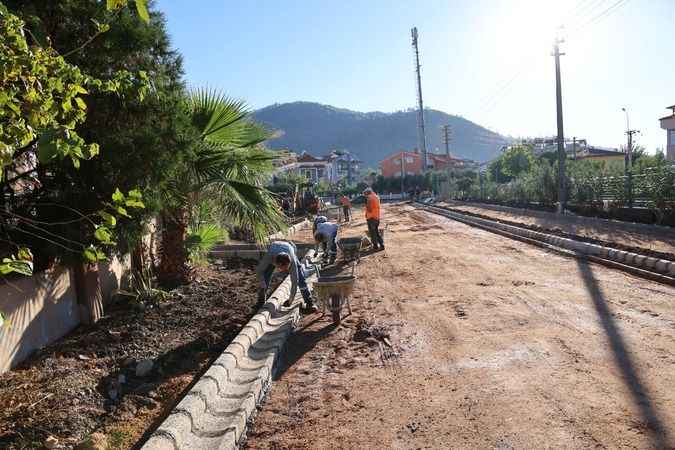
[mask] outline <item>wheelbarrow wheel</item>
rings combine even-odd
[[[332,295],[330,299],[331,310],[333,322],[335,325],[339,325],[341,322],[341,299],[339,295]]]

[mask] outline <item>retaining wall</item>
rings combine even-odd
[[[4,373],[17,365],[37,350],[59,339],[80,324],[80,317],[73,270],[65,266],[57,266],[29,277],[17,278],[10,283],[0,284],[0,307],[8,323],[0,328],[0,373]],[[99,273],[104,301],[108,301],[113,291],[118,289],[125,274],[129,270],[130,264],[129,256],[122,259],[114,258],[109,262],[99,263]]]

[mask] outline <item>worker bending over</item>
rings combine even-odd
[[[322,223],[328,222],[328,218],[327,217],[322,215],[319,215],[314,218],[313,224],[312,231],[313,236],[316,233],[318,225]]]
[[[369,232],[372,242],[374,250],[384,250],[384,243],[379,231],[380,217],[380,200],[376,193],[370,188],[366,188],[363,193],[366,199],[366,203],[365,214]]]
[[[258,306],[262,306],[266,300],[266,293],[275,270],[290,273],[292,283],[289,298],[285,300],[284,305],[290,306],[299,288],[304,301],[303,313],[316,312],[318,309],[315,305],[309,288],[306,283],[305,274],[296,254],[296,247],[294,243],[285,241],[276,241],[271,243],[266,254],[261,259],[256,269],[256,273],[259,281],[258,298]]]
[[[339,227],[336,223],[325,222],[318,224],[314,237],[316,243],[322,246],[324,256],[324,260],[328,259],[328,263],[332,264],[335,260],[337,255],[337,244],[336,240]]]

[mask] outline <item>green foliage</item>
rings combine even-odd
[[[210,250],[214,248],[218,244],[228,240],[228,231],[214,224],[206,224],[194,229],[189,229],[185,244],[189,258],[192,263],[203,263]]]
[[[4,276],[12,273],[16,273],[28,276],[32,275],[33,267],[33,256],[29,249],[25,248],[19,248],[17,255],[11,255],[8,257],[4,257],[0,263],[0,275]]]
[[[0,12],[0,75],[3,84],[0,93],[0,116],[3,124],[0,128],[0,166],[10,165],[15,152],[37,141],[39,160],[44,163],[56,159],[69,159],[77,169],[80,165],[80,160],[92,158],[100,151],[96,143],[87,143],[74,129],[85,120],[87,107],[83,96],[94,92],[119,92],[135,90],[137,95],[142,96],[147,90],[147,75],[143,73],[133,75],[127,71],[114,73],[112,78],[105,81],[83,74],[79,67],[69,64],[53,48],[29,45],[25,37],[24,22],[3,7],[4,12]]]
[[[150,18],[147,6],[148,0],[134,0],[136,7],[137,12],[140,18],[146,22],[146,23],[150,21]],[[121,9],[127,6],[129,2],[128,0],[106,0],[106,8],[112,11]]]
[[[186,101],[189,116],[193,125],[199,132],[200,137],[194,144],[194,158],[188,166],[188,173],[175,183],[179,190],[173,190],[174,197],[180,201],[180,193],[200,192],[215,198],[224,216],[235,225],[251,230],[258,240],[264,240],[268,235],[285,227],[284,217],[273,194],[264,186],[273,169],[272,162],[277,156],[260,145],[270,136],[268,131],[250,119],[248,110],[243,102],[232,100],[215,91],[197,90],[190,93]]]
[[[531,148],[525,145],[516,145],[510,147],[504,152],[488,166],[488,171],[490,175],[490,179],[497,182],[508,182],[529,171],[534,166],[535,162]]]
[[[149,268],[144,268],[142,271],[134,273],[131,278],[129,290],[118,290],[116,294],[132,298],[137,305],[142,307],[148,305],[158,305],[162,301],[170,298],[171,294],[157,287],[156,283]]]
[[[192,133],[182,104],[181,59],[171,48],[160,13],[152,12],[150,23],[143,23],[136,10],[116,5],[113,12],[108,11],[106,2],[71,0],[53,2],[42,0],[6,0],[7,5],[26,22],[25,35],[32,48],[44,48],[46,42],[53,53],[94,83],[93,90],[86,84],[87,93],[77,95],[86,106],[85,117],[75,125],[77,134],[85,143],[96,142],[97,156],[86,160],[50,155],[48,146],[40,146],[42,160],[48,159],[48,167],[43,164],[28,179],[36,179],[34,192],[17,198],[9,207],[13,213],[41,224],[22,222],[20,229],[13,231],[12,239],[35,250],[37,270],[56,258],[67,263],[78,259],[83,250],[73,251],[83,244],[87,260],[100,259],[113,252],[126,252],[138,242],[146,222],[159,211],[161,204],[160,194],[184,162],[188,147],[184,140]],[[36,224],[51,234],[47,240],[32,236]],[[123,201],[111,201],[117,189],[126,194]],[[79,109],[81,103],[73,99],[71,107]],[[12,188],[6,183],[5,192]],[[97,88],[99,78],[103,84]],[[83,151],[85,157],[93,156]]]
[[[670,163],[664,159],[662,153],[660,158],[657,157],[656,165],[649,171],[645,175],[643,182],[644,188],[648,197],[648,205],[655,213],[657,217],[657,223],[661,223],[663,219],[668,213],[672,213],[675,208],[675,171],[670,167]]]

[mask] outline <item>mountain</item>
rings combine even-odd
[[[347,149],[364,161],[366,166],[377,167],[378,162],[386,156],[402,149],[411,150],[417,147],[417,114],[415,110],[410,110],[390,113],[376,112],[363,113],[310,102],[295,102],[271,105],[254,112],[254,118],[277,132],[277,137],[268,142],[268,146],[273,149],[288,149],[298,153],[306,151],[314,155],[324,155],[335,149]],[[496,156],[501,145],[510,140],[459,116],[450,115],[441,111],[425,109],[425,118],[427,145],[428,152],[445,152],[441,136],[441,125],[449,124],[452,130],[450,150],[453,155],[480,161],[487,161]]]

